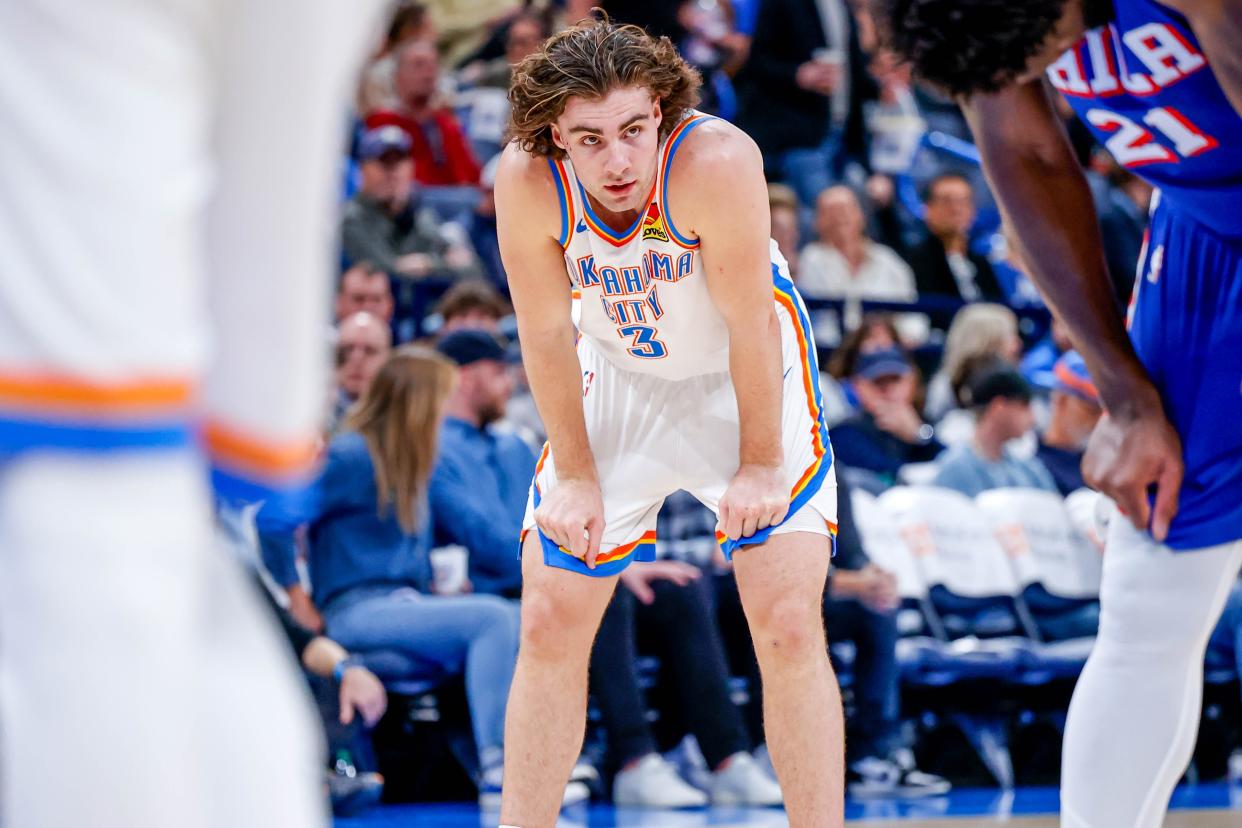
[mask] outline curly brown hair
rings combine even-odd
[[[654,38],[635,25],[617,25],[606,19],[586,20],[553,36],[515,67],[509,93],[511,108],[509,139],[517,142],[523,150],[539,156],[561,158],[566,154],[553,141],[551,128],[572,96],[598,100],[616,88],[631,86],[647,87],[660,102],[663,118],[659,131],[662,139],[681,121],[685,113],[698,103],[702,76],[681,57],[668,37]]]

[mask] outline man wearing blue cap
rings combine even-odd
[[[1053,368],[1053,388],[1051,396],[1051,419],[1040,440],[1037,456],[1048,470],[1061,493],[1066,494],[1086,486],[1080,469],[1088,440],[1102,413],[1098,392],[1087,371],[1086,364],[1077,352],[1069,351],[1059,358]]]
[[[844,467],[874,474],[874,482],[855,475],[854,480],[870,489],[882,489],[893,483],[900,467],[908,463],[933,461],[945,447],[935,439],[933,428],[923,420],[914,404],[918,381],[915,370],[904,351],[893,347],[861,354],[851,380],[863,412],[833,427],[836,460]]]
[[[463,329],[447,334],[436,347],[459,366],[458,382],[446,405],[446,416],[441,430],[440,455],[430,481],[430,497],[438,544],[459,544],[469,551],[469,577],[475,591],[517,598],[521,585],[520,563],[513,551],[513,540],[520,531],[526,505],[528,486],[537,460],[531,448],[514,433],[497,427],[513,389],[506,350],[493,335],[483,330]]]
[[[360,190],[345,207],[342,228],[342,244],[346,258],[352,261],[368,260],[388,273],[414,278],[436,275],[457,278],[478,276],[480,272],[477,260],[464,237],[456,241],[449,240],[434,211],[419,208],[414,187],[414,163],[410,155],[411,137],[399,126],[389,125],[368,130],[361,138],[358,149],[361,178]]]

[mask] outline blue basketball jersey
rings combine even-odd
[[[1046,70],[1050,80],[1118,162],[1162,190],[1168,207],[1193,218],[1223,236],[1242,237],[1242,121],[1225,96],[1185,18],[1153,0],[1115,0],[1116,20],[1109,25],[1093,29]]]

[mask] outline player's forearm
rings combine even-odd
[[[740,434],[739,465],[755,465],[776,466],[782,463],[781,415],[782,411],[781,339],[779,323],[774,310],[770,309],[748,325],[730,324],[730,368],[738,405]]]
[[[520,332],[523,348],[523,359],[532,393],[544,425],[555,462],[557,477],[561,479],[598,479],[588,439],[583,411],[581,367],[576,355],[572,325],[566,324],[564,328],[528,334]]]
[[[1076,348],[1082,353],[1107,408],[1119,416],[1159,402],[1157,395],[1135,353],[1118,312],[1102,249],[1098,224],[1089,188],[1064,137],[1036,148],[1017,144],[983,126],[981,120],[1000,116],[976,109],[969,116],[984,163],[984,168],[1007,222],[1018,240],[1033,279],[1049,305],[1068,328]]]

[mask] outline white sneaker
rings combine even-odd
[[[591,795],[590,788],[582,781],[571,780],[566,786],[563,796],[562,803],[562,807],[568,807],[577,804],[589,801]]]
[[[674,767],[658,754],[652,753],[640,760],[634,767],[620,772],[615,776],[613,790],[614,805],[661,808],[689,808],[706,806],[708,799],[705,793],[687,784],[677,773]]]
[[[779,784],[765,772],[749,753],[739,752],[730,757],[726,767],[714,773],[710,790],[712,804],[718,806],[751,806],[755,807],[778,806],[783,805],[783,796]]]
[[[484,811],[494,811],[499,810],[501,803],[502,775],[503,766],[497,765],[484,771],[478,783],[480,809]],[[588,801],[591,795],[590,787],[584,782],[571,779],[567,784],[563,793],[562,808]]]

